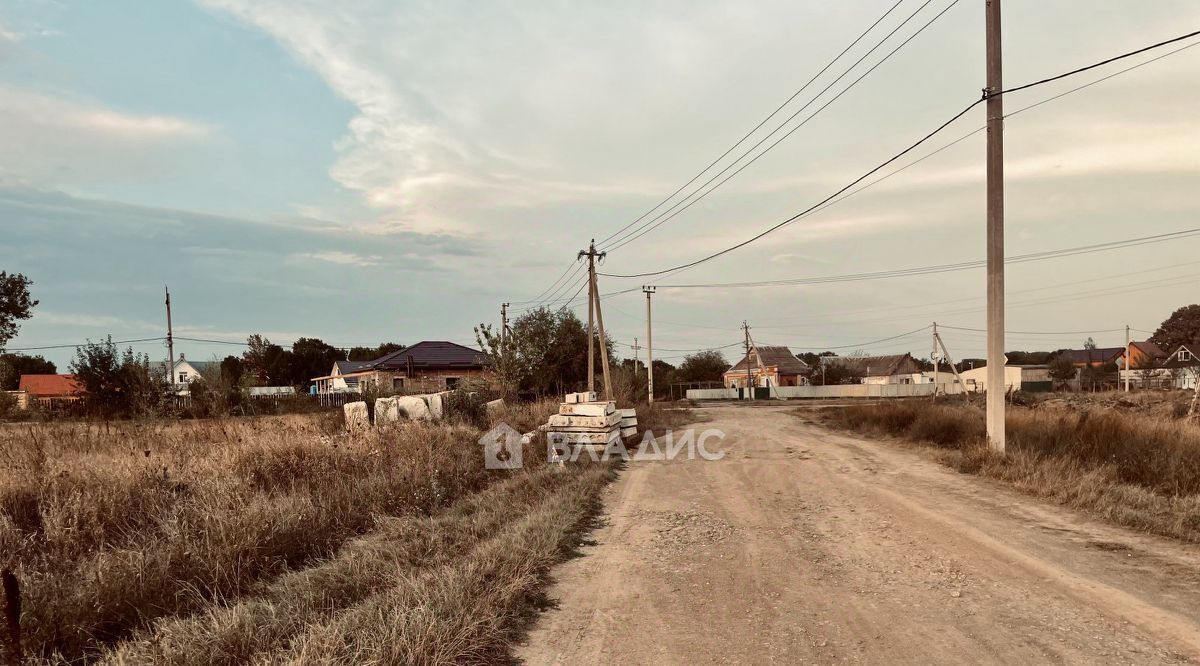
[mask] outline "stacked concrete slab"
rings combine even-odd
[[[626,437],[636,434],[636,413],[633,409],[617,410],[615,402],[598,400],[595,392],[567,393],[557,415],[552,415],[544,428],[550,436],[565,438],[568,442],[601,446],[606,446]],[[632,423],[632,430],[628,431],[624,426],[627,421]]]

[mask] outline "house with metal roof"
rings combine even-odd
[[[748,382],[760,387],[801,386],[807,383],[808,364],[796,356],[785,346],[752,345],[748,355],[744,355],[737,363],[725,371],[723,381],[727,388],[744,388]]]
[[[20,376],[17,394],[23,407],[34,403],[45,405],[66,401],[77,401],[83,397],[86,391],[73,374],[33,374]]]
[[[493,380],[487,368],[487,357],[484,352],[448,341],[423,341],[370,361],[337,361],[329,375],[313,378],[318,393],[361,392],[368,390],[385,393],[424,393],[455,389],[461,386],[488,384]]]
[[[856,376],[861,377],[861,384],[916,384],[925,382],[921,367],[909,353],[878,356],[821,356],[821,363],[826,368],[835,366],[843,369]]]
[[[1176,389],[1195,390],[1200,379],[1200,344],[1185,344],[1176,348],[1163,363],[1163,367],[1170,373],[1172,385]]]

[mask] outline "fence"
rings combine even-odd
[[[930,384],[861,384],[814,386],[795,386],[760,388],[754,393],[756,398],[768,397],[772,399],[820,399],[843,398],[890,398],[932,396],[936,385]],[[693,400],[729,400],[740,399],[742,395],[740,389],[689,389],[686,394],[687,398]],[[962,392],[961,386],[956,383],[941,383],[937,385],[941,394],[957,394]]]

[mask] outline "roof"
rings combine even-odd
[[[85,393],[83,386],[78,382],[73,374],[34,374],[32,375],[21,375],[19,383],[19,390],[24,391],[34,396],[71,396]]]
[[[1146,355],[1157,358],[1166,357],[1168,354],[1161,349],[1158,345],[1148,340],[1140,342],[1136,341],[1131,342],[1131,346],[1137,349]]]
[[[177,369],[181,363],[186,363],[198,372],[203,373],[207,371],[212,367],[219,367],[220,362],[212,361],[198,361],[182,359],[175,362],[172,369]],[[149,368],[152,374],[159,375],[167,375],[167,361],[150,362]]]
[[[787,346],[768,346],[762,345],[753,348],[764,366],[776,366],[781,375],[789,375],[802,374],[808,370],[808,365],[792,353]],[[726,371],[728,373],[746,369],[746,359],[744,355],[738,362]],[[753,367],[759,366],[757,360]]]
[[[482,368],[486,360],[486,355],[481,351],[447,341],[423,341],[376,359],[360,370],[370,369],[383,370],[404,370],[410,365],[416,369]]]
[[[1200,344],[1185,344],[1175,348],[1169,356],[1169,360],[1163,363],[1162,367],[1170,369],[1173,368],[1194,368],[1200,361]],[[1181,349],[1185,349],[1189,351],[1191,355],[1191,360],[1187,361],[1181,361],[1177,359],[1178,353]]]
[[[347,374],[370,368],[372,361],[336,361],[335,364],[338,374]]]
[[[1125,351],[1125,347],[1115,347],[1111,348],[1104,348],[1073,350],[1065,350],[1058,355],[1065,358],[1076,364],[1087,363],[1106,363],[1111,362],[1123,355]]]
[[[920,372],[909,353],[892,355],[876,356],[831,356],[821,357],[822,364],[841,367],[866,377],[877,377],[901,374],[900,370],[907,360],[912,366],[907,372]]]

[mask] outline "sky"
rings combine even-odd
[[[257,332],[283,344],[305,335],[342,347],[438,339],[474,344],[474,325],[497,322],[502,301],[517,315],[542,300],[587,314],[577,300],[576,252],[639,219],[756,126],[895,3],[891,0],[715,2],[319,2],[312,0],[127,1],[0,0],[0,269],[27,275],[40,304],[8,349],[164,336],[163,286],[170,285],[176,336],[238,342]],[[731,253],[671,276],[602,278],[604,321],[625,357],[646,333],[643,285],[653,285],[655,356],[675,363],[689,350],[738,344],[745,319],[756,342],[812,351],[930,354],[929,323],[938,321],[950,353],[960,358],[981,356],[983,314],[984,273],[980,269],[882,280],[770,287],[683,289],[668,285],[808,278],[973,261],[985,255],[984,136],[980,132],[849,198]],[[1199,228],[1195,190],[1200,178],[1200,52],[1190,48],[1010,117],[1006,122],[1006,250],[1010,256]],[[983,1],[961,0],[851,89],[714,192],[603,259],[599,272],[620,275],[668,269],[734,245],[812,206],[939,125],[978,97],[984,85]],[[1008,349],[1121,345],[1128,325],[1142,338],[1176,308],[1197,300],[1200,236],[1008,266]],[[1004,7],[1005,85],[1034,81],[1200,28],[1200,5],[1191,0],[1057,0],[1052,3],[1009,0]],[[869,35],[718,166],[691,184],[698,186],[799,108],[925,1],[903,0]],[[1004,98],[1010,113],[1199,40],[1193,40]],[[912,20],[783,129],[793,128],[953,1],[931,0]],[[920,159],[984,125],[982,104],[894,166]],[[236,344],[181,342],[175,348],[194,359],[240,352]],[[66,368],[71,348],[36,351]],[[162,343],[146,341],[134,348],[161,359]]]

